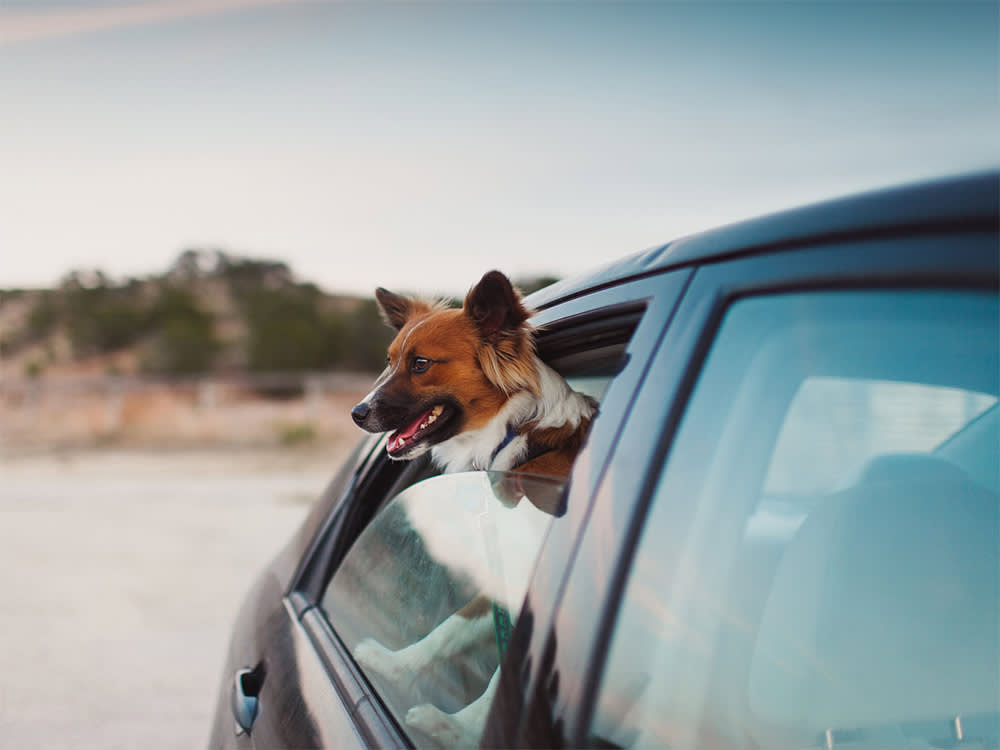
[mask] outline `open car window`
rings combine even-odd
[[[381,511],[355,541],[326,590],[321,604],[330,622],[388,708],[416,745],[435,745],[407,717],[414,707],[429,705],[448,713],[459,711],[480,696],[497,667],[515,621],[544,535],[556,515],[563,488],[563,480],[501,472],[471,472],[435,476],[406,488]],[[447,633],[443,623],[457,614],[465,620],[460,632]]]
[[[391,460],[374,457],[358,479],[352,498],[332,527],[329,542],[314,564],[323,570],[319,587],[311,593],[350,659],[351,678],[365,677],[364,691],[388,710],[400,730],[417,746],[477,746],[499,676],[497,666],[513,629],[549,525],[564,518],[565,484],[569,479],[488,472],[441,475],[427,454],[405,463]],[[537,341],[539,358],[566,380],[570,388],[599,402],[619,403],[631,389],[640,370],[628,349],[645,312],[646,303],[626,302],[546,324]],[[428,722],[413,721],[413,708],[425,715],[462,713],[463,736],[447,738],[428,729]],[[601,439],[601,407],[589,434]],[[650,318],[653,329],[661,321]]]

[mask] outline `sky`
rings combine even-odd
[[[101,269],[116,279],[162,272],[183,249],[204,248],[287,261],[299,277],[332,292],[371,293],[375,286],[428,294],[461,294],[491,267],[521,279],[539,275],[567,276],[693,232],[846,193],[1000,165],[1000,35],[998,2],[618,2],[290,2],[278,0],[1,0],[0,10],[0,288],[51,286],[72,269]]]

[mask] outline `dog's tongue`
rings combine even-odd
[[[419,416],[414,422],[404,429],[395,432],[390,435],[387,445],[387,449],[391,452],[399,448],[415,434],[419,429],[421,424],[429,417],[433,410],[431,409]]]

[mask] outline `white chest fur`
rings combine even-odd
[[[464,432],[434,447],[432,453],[434,461],[446,473],[475,470],[507,471],[519,465],[528,450],[527,440],[522,436],[517,436],[497,453],[497,448],[505,441],[509,428],[533,421],[539,429],[561,427],[567,424],[577,427],[583,419],[593,416],[593,407],[590,401],[580,394],[573,391],[560,375],[536,358],[535,365],[539,375],[540,393],[520,392],[511,397],[500,412],[480,429]]]

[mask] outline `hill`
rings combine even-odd
[[[371,373],[382,369],[391,331],[382,321],[373,299],[325,293],[314,284],[298,280],[286,263],[243,257],[212,250],[185,250],[162,274],[115,281],[99,271],[74,271],[52,290],[0,290],[0,459],[88,450],[275,450],[320,456],[322,461],[353,443],[360,433],[349,417],[350,409],[371,385]],[[552,280],[538,279],[520,285],[525,290],[537,289]]]
[[[216,250],[186,250],[161,274],[115,281],[100,271],[73,271],[56,288],[44,290],[0,290],[0,376],[13,377],[72,374],[179,375],[336,370],[362,372],[380,370],[390,335],[371,299],[325,293],[314,284],[297,280],[290,267],[279,261],[243,257]]]

